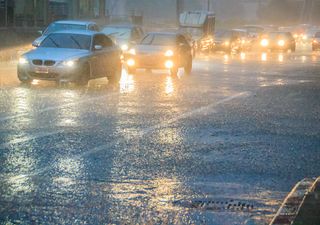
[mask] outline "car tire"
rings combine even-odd
[[[23,84],[30,84],[32,81],[32,79],[26,76],[23,76],[19,71],[18,73],[18,77],[19,81]]]
[[[110,84],[118,84],[121,78],[121,74],[122,68],[121,63],[118,63],[118,64],[115,68],[113,72],[112,71],[111,75],[107,76],[108,80]],[[129,68],[128,71],[129,73]]]
[[[170,69],[170,75],[173,76],[177,76],[178,72],[178,68],[177,68],[173,67],[175,68]]]
[[[184,71],[186,75],[190,75],[192,70],[192,56],[189,56],[188,60],[187,65],[184,66]]]
[[[82,69],[80,73],[81,73],[81,74],[77,81],[76,82],[77,85],[82,86],[88,85],[90,72],[90,68],[89,64],[85,64]]]

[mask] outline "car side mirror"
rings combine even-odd
[[[95,51],[98,51],[103,49],[104,48],[100,45],[95,45],[94,48]]]
[[[42,32],[44,31],[40,30],[37,32],[41,35],[44,33]]]
[[[35,40],[32,44],[33,47],[39,47],[40,45],[40,43],[36,42]]]

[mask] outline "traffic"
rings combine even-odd
[[[32,44],[34,48],[20,57],[18,65],[18,78],[23,83],[32,83],[33,79],[54,81],[59,84],[72,82],[81,85],[87,85],[89,80],[101,77],[107,77],[110,83],[118,83],[121,76],[121,68],[126,69],[129,74],[135,74],[137,69],[145,69],[149,70],[156,69],[166,70],[173,76],[177,76],[179,68],[183,68],[186,75],[192,74],[192,60],[201,55],[212,55],[221,52],[225,54],[244,54],[248,52],[283,52],[294,53],[298,45],[312,44],[312,51],[320,50],[320,27],[301,25],[289,27],[278,27],[271,25],[245,25],[228,29],[215,28],[215,17],[213,13],[204,11],[181,12],[179,29],[155,29],[145,28],[138,24],[118,23],[104,25],[100,27],[95,22],[87,21],[68,20],[56,21],[50,24]]]

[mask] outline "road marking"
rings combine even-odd
[[[199,108],[183,114],[179,116],[173,118],[165,122],[160,123],[145,129],[141,132],[140,132],[139,136],[135,136],[132,138],[141,138],[146,135],[151,133],[158,129],[163,128],[169,125],[182,119],[188,118],[198,114],[209,113],[215,112],[213,108],[225,103],[233,100],[239,98],[249,97],[252,93],[248,91],[246,92],[242,92],[226,98],[214,103]],[[97,146],[90,150],[74,156],[71,158],[82,158],[89,155],[108,149],[112,146],[119,142],[124,142],[128,140],[127,138],[121,138],[114,141],[104,145]],[[22,174],[14,176],[9,177],[5,175],[0,176],[1,180],[17,181],[17,180],[35,176],[45,172],[53,168],[53,165],[49,165],[29,174]]]

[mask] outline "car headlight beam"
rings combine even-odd
[[[267,39],[262,39],[260,43],[261,45],[261,46],[265,47],[269,45],[269,40]]]
[[[66,61],[65,62],[64,60],[63,65],[69,67],[73,67],[75,65],[76,61],[77,60],[68,60]]]
[[[19,62],[20,65],[23,65],[28,63],[27,59],[23,57],[20,57],[18,62]]]
[[[173,68],[174,64],[172,60],[168,60],[165,62],[165,66],[168,70],[169,69]]]
[[[279,40],[278,43],[279,46],[283,47],[285,45],[285,41],[283,40]]]

